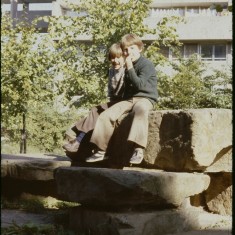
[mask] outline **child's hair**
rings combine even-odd
[[[109,49],[108,58],[110,61],[111,59],[116,57],[120,57],[124,54],[123,53],[120,43],[114,43],[114,45],[113,43]]]
[[[142,50],[144,46],[143,42],[142,41],[137,35],[133,34],[128,34],[124,35],[121,39],[120,44],[121,42],[121,47],[123,50],[127,47],[131,46],[132,45],[137,45],[140,50]]]

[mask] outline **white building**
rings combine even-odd
[[[182,51],[182,55],[187,58],[192,54],[197,53],[199,58],[217,69],[221,67],[231,65],[232,61],[232,12],[229,11],[229,8],[232,4],[232,0],[154,0],[149,13],[149,17],[145,19],[146,23],[150,26],[154,24],[155,25],[162,17],[175,15],[184,17],[187,23],[181,23],[176,26],[180,41],[183,43]],[[2,0],[1,3],[2,11],[9,11],[13,18],[22,18],[23,7],[22,3],[25,3],[24,10],[28,12],[29,18],[31,20],[37,16],[52,15],[58,16],[63,15],[76,16],[68,7],[64,0]],[[171,60],[174,56],[169,48],[162,48],[162,53]],[[46,32],[47,27],[47,23],[42,23],[38,26],[43,27],[43,32]],[[143,40],[151,40],[155,38],[146,36]],[[69,2],[75,3],[79,3],[79,0],[69,0]],[[220,6],[222,11],[219,13],[215,6]]]
[[[187,23],[181,23],[176,26],[177,31],[180,40],[183,44],[182,51],[182,55],[186,58],[192,54],[197,53],[199,58],[207,63],[209,67],[216,68],[222,68],[232,64],[232,12],[228,10],[232,5],[232,0],[154,0],[150,14],[147,20],[149,25],[153,22],[158,20],[161,17],[175,15],[184,17]],[[164,54],[170,59],[175,59],[169,48],[165,48]],[[223,12],[217,12],[216,6],[221,6]]]

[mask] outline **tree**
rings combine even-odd
[[[28,113],[33,110],[39,108],[49,102],[50,103],[54,96],[53,88],[55,71],[54,71],[56,58],[52,48],[50,46],[50,41],[45,37],[43,38],[37,31],[35,26],[36,22],[31,25],[26,22],[28,21],[17,22],[13,22],[8,15],[2,15],[1,40],[1,104],[1,118],[3,126],[8,129],[15,129],[15,130],[19,139],[20,138],[19,129],[23,127],[21,131],[21,135],[24,146],[24,152],[26,152],[26,144],[25,140],[26,136],[26,118]]]
[[[61,63],[69,65],[67,67],[63,66],[59,66],[64,78],[58,86],[59,93],[64,93],[68,101],[73,95],[82,94],[80,105],[86,105],[90,106],[103,101],[106,97],[107,73],[108,68],[107,51],[111,44],[120,40],[123,35],[129,33],[135,33],[141,37],[147,34],[154,35],[157,40],[146,45],[145,55],[153,60],[156,65],[165,61],[165,58],[158,53],[161,46],[177,46],[179,43],[175,29],[169,24],[180,19],[175,17],[169,18],[165,18],[155,24],[155,28],[149,28],[145,23],[144,19],[148,16],[151,0],[146,0],[140,1],[132,0],[124,2],[120,0],[108,0],[104,1],[100,0],[82,0],[79,5],[70,5],[71,9],[78,13],[78,17],[44,17],[43,19],[50,23],[49,32],[50,36],[57,39],[57,43],[56,47],[64,53],[58,61],[58,65]],[[78,41],[79,35],[88,36],[92,39],[92,43]],[[75,53],[79,50],[80,57]],[[71,61],[70,65],[67,61]]]
[[[36,19],[49,22],[48,34],[43,36],[39,34],[35,27],[37,20],[31,25],[24,22],[13,24],[8,16],[2,16],[1,40],[2,44],[1,54],[2,58],[1,66],[2,96],[2,121],[5,126],[14,125],[20,122],[18,118],[24,114],[29,113],[28,118],[36,110],[46,110],[43,106],[53,107],[54,98],[63,95],[65,104],[69,102],[74,95],[81,95],[79,107],[91,106],[101,102],[106,98],[107,76],[108,65],[107,54],[108,49],[112,43],[119,41],[122,36],[127,33],[135,33],[141,37],[147,34],[154,35],[158,40],[150,42],[146,46],[145,55],[153,60],[156,65],[162,63],[166,60],[158,53],[161,45],[167,46],[174,45],[179,45],[178,39],[175,30],[169,23],[176,22],[178,18],[165,18],[156,23],[155,27],[150,28],[144,23],[144,19],[147,17],[151,0],[144,0],[142,1],[132,0],[124,2],[120,0],[86,0],[81,0],[79,6],[71,5],[71,8],[78,13],[78,17],[45,17]],[[34,140],[40,142],[40,132],[36,132],[31,134],[34,138]],[[79,40],[79,37],[83,39],[83,36],[91,37],[92,41],[87,41]],[[44,121],[39,118],[37,124]],[[51,149],[47,144],[47,147],[45,142],[46,149]],[[32,133],[34,128],[30,127]],[[12,116],[17,117],[12,120]],[[40,126],[45,126],[42,122]],[[61,139],[59,136],[55,139]]]
[[[15,28],[10,18],[6,14],[2,17],[1,40],[1,44],[2,48],[1,53],[1,95],[2,101],[1,105],[2,111],[2,118],[6,123],[9,116],[16,116],[23,113],[26,113],[30,107],[34,107],[43,103],[51,100],[53,96],[53,90],[51,89],[53,84],[53,76],[51,76],[51,69],[55,63],[52,50],[48,50],[48,42],[43,39],[38,39],[41,38],[34,25],[29,25],[25,22],[18,23]]]

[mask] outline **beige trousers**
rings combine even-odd
[[[102,150],[106,151],[109,142],[111,138],[114,131],[116,121],[124,114],[131,111],[133,114],[133,119],[128,138],[128,141],[131,141],[144,148],[145,148],[147,144],[148,130],[148,117],[149,111],[153,109],[153,104],[146,98],[138,97],[134,97],[134,98],[127,100],[119,102],[101,113],[97,120],[90,142],[94,143],[98,147]]]

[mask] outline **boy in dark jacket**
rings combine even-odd
[[[124,100],[114,105],[103,112],[98,118],[90,141],[98,147],[97,152],[85,160],[88,162],[92,162],[104,160],[106,158],[105,154],[107,147],[115,128],[115,123],[121,115],[131,111],[134,115],[128,138],[128,141],[131,141],[135,143],[135,149],[129,163],[136,164],[140,164],[142,161],[144,156],[143,151],[146,147],[148,134],[148,117],[149,111],[153,109],[158,97],[157,90],[157,78],[155,68],[152,62],[141,55],[143,48],[143,43],[137,35],[133,34],[127,34],[121,38],[121,45],[125,58],[126,70],[124,80]]]

